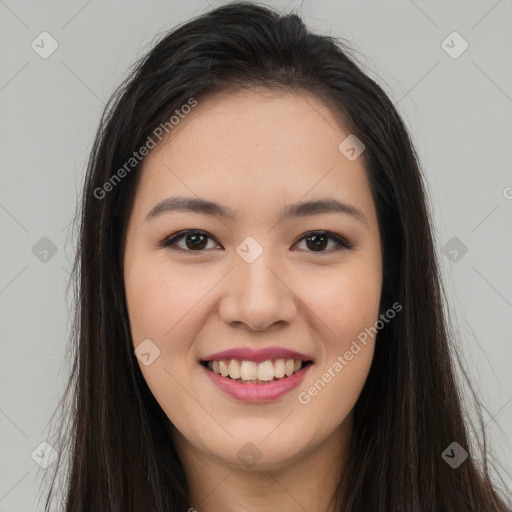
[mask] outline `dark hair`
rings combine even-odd
[[[73,363],[70,379],[61,403],[63,413],[60,427],[59,456],[45,508],[51,506],[64,451],[69,450],[69,466],[62,491],[66,512],[109,512],[186,511],[190,505],[184,470],[169,434],[169,420],[145,383],[134,354],[126,305],[123,276],[123,254],[126,228],[143,162],[127,170],[125,165],[161,124],[192,98],[199,101],[209,93],[261,86],[272,89],[313,93],[335,112],[345,127],[365,144],[364,161],[376,207],[383,246],[382,310],[397,301],[404,310],[379,333],[370,372],[354,410],[354,433],[345,472],[333,499],[340,511],[460,512],[465,511],[506,512],[507,508],[491,479],[480,407],[476,407],[485,443],[470,447],[469,423],[455,370],[453,346],[444,308],[446,300],[441,283],[424,187],[417,157],[405,125],[385,92],[359,68],[347,45],[339,39],[310,33],[296,14],[283,16],[268,7],[238,1],[208,12],[166,34],[135,67],[129,79],[115,92],[105,109],[88,164],[79,219],[79,238],[73,273],[76,307],[71,344]],[[470,456],[454,470],[440,455],[455,440]],[[113,184],[112,178],[124,165],[127,172]]]

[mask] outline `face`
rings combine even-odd
[[[328,439],[350,432],[353,408],[367,378],[374,351],[373,327],[378,319],[382,279],[381,248],[376,212],[362,158],[350,159],[338,147],[349,134],[326,105],[309,93],[280,93],[255,89],[244,92],[212,95],[202,99],[146,158],[128,225],[124,262],[124,274],[131,333],[139,367],[152,393],[176,429],[176,438],[197,454],[231,467],[250,467],[252,459],[260,469],[278,469],[314,451]],[[218,205],[200,206],[200,200]],[[193,201],[172,202],[176,197]]]

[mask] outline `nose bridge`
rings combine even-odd
[[[225,322],[242,322],[255,330],[263,330],[278,321],[290,321],[296,310],[294,303],[293,294],[284,281],[282,268],[274,253],[264,248],[254,240],[249,237],[238,246],[235,258],[234,268],[229,281],[229,285],[223,298],[223,302],[219,311]]]
[[[241,285],[246,287],[246,296],[256,298],[259,296],[269,296],[266,298],[271,298],[271,296],[277,296],[281,294],[282,281],[278,277],[279,273],[278,271],[279,263],[276,258],[275,254],[273,254],[268,250],[264,251],[252,261],[248,261],[243,259],[237,263],[236,268],[237,278],[240,279]]]
[[[260,300],[264,300],[269,307],[271,303],[279,301],[283,292],[283,283],[278,277],[280,263],[275,253],[267,243],[265,248],[252,237],[247,237],[239,246],[237,249],[239,260],[236,265],[236,273],[242,287],[246,289],[243,295],[248,302],[254,302],[255,306]]]

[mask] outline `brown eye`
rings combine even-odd
[[[161,242],[160,246],[168,248],[180,252],[197,253],[204,252],[208,247],[208,240],[216,241],[213,237],[202,231],[196,230],[185,230],[175,234]],[[353,245],[341,237],[330,232],[324,231],[318,231],[316,232],[309,232],[298,241],[305,241],[307,252],[322,253],[329,253],[345,249],[353,249]],[[334,245],[327,249],[330,242]],[[184,246],[179,244],[184,241]],[[215,246],[209,248],[216,248]]]
[[[323,234],[314,234],[305,238],[307,246],[314,251],[320,251],[324,250],[327,245],[328,245],[329,237]]]
[[[208,239],[214,240],[211,236],[201,231],[187,230],[176,234],[165,240],[160,245],[174,250],[184,252],[202,252],[208,246]],[[181,245],[181,246],[177,243],[185,240],[185,246]]]
[[[299,240],[304,240],[309,251],[307,252],[314,252],[321,253],[326,252],[328,253],[344,249],[351,249],[353,245],[342,238],[332,233],[326,231],[310,232]],[[334,241],[334,247],[332,247],[328,250],[325,250],[329,243],[329,241]]]
[[[205,248],[207,244],[206,240],[208,240],[206,236],[202,234],[191,234],[189,235],[185,235],[185,239],[187,248],[192,250],[197,249],[203,249]]]

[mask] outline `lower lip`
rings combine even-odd
[[[247,402],[266,402],[273,401],[285,395],[298,386],[304,378],[313,364],[309,363],[308,365],[292,375],[266,384],[244,383],[236,381],[227,377],[221,376],[201,365],[208,376],[218,388],[236,399]]]

